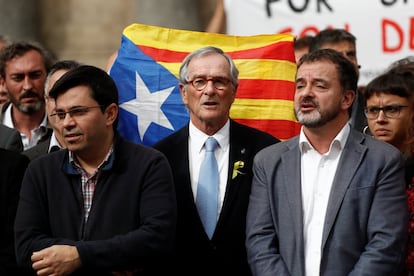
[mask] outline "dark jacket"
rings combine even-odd
[[[14,249],[14,238],[13,229],[15,216],[18,202],[21,183],[25,170],[29,162],[28,158],[18,153],[3,149],[0,149],[0,220],[3,224],[0,228],[0,275],[19,275],[16,264]]]
[[[174,256],[168,270],[172,275],[216,275],[236,276],[250,275],[250,270],[248,266],[245,247],[245,221],[251,185],[253,157],[260,149],[280,141],[268,134],[246,126],[230,121],[230,137],[229,168],[227,186],[223,206],[211,242],[205,232],[199,217],[192,191],[189,170],[188,143],[189,130],[188,125],[163,140],[154,146],[167,156],[173,171],[178,210],[177,232]],[[234,164],[238,161],[244,161],[244,167],[239,169],[239,173],[233,178]]]
[[[0,148],[4,148],[19,152],[23,151],[24,147],[21,139],[21,135],[19,131],[13,128],[8,127],[4,125],[2,125],[4,113],[12,102],[7,102],[1,106],[0,119]],[[39,144],[50,138],[53,132],[52,128],[48,123],[46,127],[44,135],[40,139],[37,144]]]
[[[134,270],[151,275],[152,264],[156,261],[162,264],[163,257],[170,252],[175,232],[176,214],[176,204],[171,170],[165,157],[153,149],[130,143],[118,137],[111,158],[104,165],[94,192],[93,201],[87,223],[83,223],[84,217],[80,176],[68,161],[68,150],[62,150],[37,158],[30,163],[22,183],[21,196],[17,212],[15,226],[17,258],[19,264],[28,266],[31,264],[30,257],[33,252],[57,244],[76,245],[83,267],[75,275],[105,275],[111,271]]]
[[[49,153],[49,148],[51,140],[51,137],[50,137],[44,141],[39,143],[33,147],[23,151],[22,154],[26,156],[31,160],[35,159],[41,156],[45,155]]]
[[[23,146],[20,133],[16,130],[8,127],[4,125],[0,124],[0,148],[11,150],[16,152],[20,152],[23,150]]]

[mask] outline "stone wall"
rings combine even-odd
[[[89,64],[104,68],[108,58],[119,47],[122,31],[128,25],[134,23],[140,23],[180,29],[196,30],[200,31],[204,29],[214,8],[215,0],[29,0],[0,0],[0,34],[4,34],[15,40],[37,40],[54,53],[58,59],[74,59],[86,64]]]

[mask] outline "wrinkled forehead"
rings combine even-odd
[[[327,60],[317,60],[319,61],[306,62],[302,63],[300,67],[297,70],[296,77],[296,81],[303,80],[307,80],[309,81],[313,79],[337,79],[338,77],[336,67],[333,63]]]
[[[192,58],[188,65],[188,69],[189,75],[198,75],[202,74],[202,75],[214,72],[223,74],[228,75],[230,70],[230,65],[224,56],[216,53],[212,53],[207,55],[199,56]]]

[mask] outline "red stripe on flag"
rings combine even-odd
[[[294,98],[295,85],[292,81],[278,80],[269,80],[247,79],[239,79],[239,86],[237,90],[237,98],[260,99],[270,99],[293,100]]]
[[[173,51],[165,49],[161,49],[153,47],[138,45],[137,46],[141,51],[155,60],[155,61],[160,62],[174,62],[174,63],[178,62],[182,62],[185,57],[190,53],[186,52],[181,52]]]
[[[272,44],[257,48],[253,48],[245,50],[238,51],[226,52],[232,59],[264,59],[279,60],[294,61],[294,56],[291,47],[292,42],[276,42]],[[165,49],[161,49],[147,46],[137,45],[145,54],[151,57],[158,62],[180,62],[190,53],[186,52],[179,52]]]
[[[266,132],[282,140],[286,140],[292,137],[297,135],[300,131],[301,126],[298,122],[283,120],[260,120],[234,119],[238,122],[255,128]]]
[[[293,42],[280,41],[282,42],[276,42],[272,44],[257,48],[253,48],[246,50],[229,52],[225,52],[233,59],[261,59],[280,60],[293,61],[295,60],[294,56],[294,52],[291,50],[293,46]]]

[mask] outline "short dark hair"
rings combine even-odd
[[[35,42],[28,42],[24,41],[22,42],[18,42],[12,43],[1,50],[0,59],[0,74],[4,79],[5,75],[5,67],[6,63],[16,57],[19,57],[23,55],[32,50],[37,51],[41,56],[45,65],[46,71],[48,73],[50,69],[55,60],[52,54],[44,48],[39,43]]]
[[[317,61],[330,61],[336,66],[339,79],[340,83],[344,90],[353,90],[356,94],[358,80],[358,76],[353,63],[351,62],[340,53],[334,50],[330,49],[322,49],[310,52],[302,57],[297,66],[298,70],[304,63],[311,63]]]
[[[309,35],[308,35],[295,39],[294,44],[294,48],[295,50],[300,49],[309,48],[312,41],[314,37]]]
[[[53,74],[55,72],[59,70],[71,70],[76,68],[80,66],[81,64],[78,62],[74,60],[60,60],[62,61],[58,61],[52,65],[50,69],[49,74]]]
[[[375,78],[368,83],[364,91],[365,99],[369,98],[375,94],[380,94],[382,93],[387,94],[394,95],[405,98],[410,99],[414,98],[414,66],[398,66]]]
[[[91,91],[91,97],[101,106],[101,110],[103,113],[109,105],[113,103],[118,104],[118,89],[113,79],[102,69],[88,65],[82,65],[69,71],[60,78],[54,85],[50,91],[49,96],[56,100],[60,94],[64,94],[68,90],[74,87],[83,85],[89,87]],[[117,119],[113,125],[115,130],[117,123]]]
[[[74,60],[60,60],[62,61],[58,61],[52,65],[48,73],[45,84],[45,91],[49,88],[46,86],[48,86],[50,78],[51,75],[60,70],[65,70],[69,71],[78,67],[82,65],[78,62]]]
[[[321,49],[325,44],[330,43],[336,43],[345,42],[343,41],[349,42],[355,46],[356,46],[356,38],[354,35],[343,29],[326,29],[321,31],[316,35],[314,36],[310,44],[309,49],[310,52]]]

